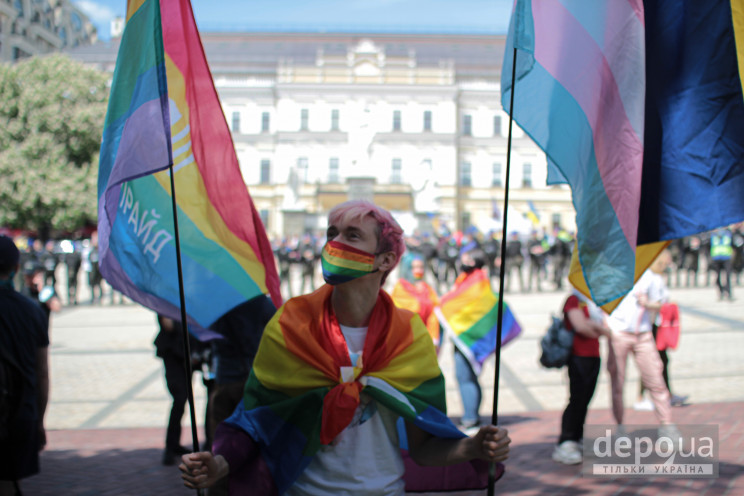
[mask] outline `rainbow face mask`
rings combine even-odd
[[[328,241],[324,247],[321,256],[321,262],[323,275],[325,282],[331,285],[341,284],[377,271],[379,269],[374,269],[374,263],[375,255],[336,241]]]

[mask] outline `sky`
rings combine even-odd
[[[506,33],[513,0],[191,0],[198,28],[202,31],[332,31],[354,32],[367,31],[388,32],[502,34]],[[126,0],[72,0],[85,13],[97,28],[99,39],[110,40],[110,21],[117,16],[124,17],[126,10]]]

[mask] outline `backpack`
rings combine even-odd
[[[0,347],[0,440],[4,440],[8,438],[11,430],[11,422],[15,417],[20,406],[23,382],[23,378],[21,370],[14,358],[4,349]]]
[[[547,368],[560,368],[566,365],[572,350],[574,336],[573,332],[566,329],[563,319],[553,316],[551,325],[548,328],[540,343],[541,347],[541,354],[540,361],[541,365]]]

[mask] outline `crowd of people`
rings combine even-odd
[[[494,231],[484,233],[472,226],[463,231],[450,232],[445,228],[438,234],[417,231],[405,237],[406,257],[417,257],[423,260],[426,273],[430,275],[438,293],[446,292],[452,285],[460,272],[458,264],[461,253],[477,248],[484,252],[486,259],[485,269],[494,281],[498,278],[502,265],[506,271],[506,290],[511,290],[513,278],[521,293],[563,288],[570,263],[573,240],[573,234],[557,226],[548,236],[542,229],[532,231],[528,237],[513,231],[506,242],[505,264],[501,260],[501,233]],[[272,244],[282,284],[282,293],[288,297],[312,291],[321,284],[319,265],[324,239],[321,233],[308,232],[303,235],[274,239]],[[295,287],[293,280],[300,280],[299,287]],[[402,275],[407,276],[405,267]]]
[[[505,460],[509,452],[507,430],[484,423],[480,413],[479,366],[468,347],[454,346],[456,373],[464,413],[456,426],[443,414],[426,419],[384,398],[407,393],[410,389],[392,392],[361,376],[390,377],[390,384],[403,384],[421,377],[398,376],[400,369],[388,366],[403,348],[375,347],[381,336],[412,340],[420,346],[414,359],[438,381],[437,355],[445,338],[457,342],[439,308],[480,284],[492,288],[503,269],[508,292],[515,276],[521,292],[563,290],[571,257],[572,235],[557,227],[549,237],[535,230],[526,239],[514,232],[508,238],[502,263],[499,233],[481,234],[475,227],[456,233],[405,235],[389,213],[369,203],[341,204],[331,212],[326,235],[310,234],[273,243],[286,304],[277,310],[266,296],[247,302],[222,317],[213,328],[225,338],[206,344],[191,340],[193,370],[202,370],[208,394],[204,443],[197,454],[179,444],[187,393],[181,324],[158,314],[157,356],[163,360],[167,388],[173,398],[162,461],[166,466],[179,463],[187,487],[210,487],[210,495],[228,494],[228,483],[240,485],[257,479],[270,490],[287,489],[287,494],[319,494],[351,484],[356,490],[417,484],[405,479],[411,459],[418,465],[453,465],[456,474],[464,464],[476,480],[483,472],[472,460]],[[584,422],[601,371],[600,340],[607,339],[609,352],[605,359],[612,391],[612,411],[618,426],[622,427],[625,408],[623,392],[628,356],[632,356],[642,378],[639,398],[652,405],[660,424],[660,434],[678,437],[671,410],[687,399],[671,393],[668,354],[656,344],[660,310],[669,299],[668,286],[682,285],[681,274],[688,272],[684,285],[700,285],[698,270],[705,266],[705,284],[715,283],[721,299],[733,299],[732,287],[740,283],[744,229],[738,225],[675,241],[656,260],[620,305],[609,316],[576,290],[571,291],[562,308],[565,327],[575,334],[568,365],[569,401],[563,415],[553,459],[562,464],[580,464]],[[35,408],[29,412],[36,433],[22,467],[11,464],[15,480],[39,470],[35,452],[44,445],[43,419],[48,395],[48,342],[50,314],[63,306],[57,290],[60,263],[67,267],[64,299],[71,305],[81,303],[77,285],[81,270],[87,274],[92,304],[103,300],[95,232],[89,240],[49,242],[1,238],[0,283],[7,289],[20,288],[19,294],[34,306],[18,306],[32,342],[23,343],[25,360],[32,362]],[[443,389],[432,397],[408,399],[434,412],[442,407]],[[392,461],[372,467],[375,475],[355,473],[355,466],[370,466],[382,453]],[[376,455],[358,457],[355,447],[362,442],[372,445]],[[276,432],[285,432],[287,453],[274,450]],[[311,353],[302,364],[291,362],[303,348]],[[285,456],[290,456],[294,472],[284,472]],[[391,422],[399,416],[406,421],[396,428]],[[420,315],[419,327],[406,311]],[[408,446],[399,459],[397,445]],[[5,292],[5,304],[17,293]],[[391,297],[381,290],[387,281]],[[301,400],[285,403],[300,392]],[[479,298],[469,293],[473,305]]]

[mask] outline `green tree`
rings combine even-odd
[[[99,150],[109,91],[108,87],[109,75],[83,65],[63,55],[30,58],[14,65],[0,64],[0,226],[35,230],[43,233],[52,230],[71,231],[97,219],[97,170]]]

